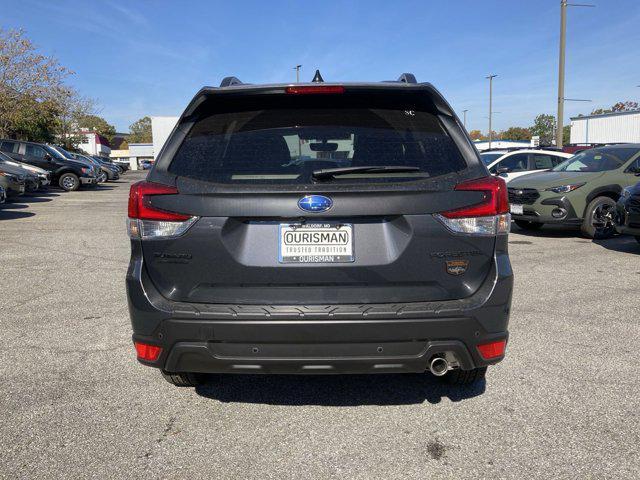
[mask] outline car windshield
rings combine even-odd
[[[614,170],[621,167],[634,155],[639,151],[637,148],[600,148],[596,149],[592,149],[581,152],[556,166],[552,171],[583,172],[600,172]]]
[[[43,145],[43,148],[51,155],[55,158],[62,160],[67,160],[67,158],[61,153],[57,150],[53,148],[48,145]]]
[[[490,164],[501,157],[506,154],[503,152],[501,153],[481,153],[480,156],[484,164],[488,166]]]
[[[385,182],[417,180],[462,170],[466,164],[455,144],[433,113],[407,109],[345,108],[323,108],[314,106],[311,108],[276,108],[260,110],[236,111],[209,115],[196,122],[173,159],[168,171],[179,175],[219,183],[308,183],[313,181],[313,172],[322,169],[353,167],[417,167],[412,171],[357,171],[332,178],[333,182]]]

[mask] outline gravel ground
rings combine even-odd
[[[124,221],[129,183],[142,177],[131,171],[119,182],[91,191],[68,193],[56,191],[0,206],[0,325],[3,329],[0,350],[0,478],[298,478],[638,478],[640,445],[640,383],[638,347],[640,340],[640,246],[629,236],[594,243],[567,229],[547,229],[531,234],[516,230],[509,238],[516,280],[507,359],[488,372],[486,384],[464,389],[444,386],[429,375],[306,377],[288,376],[230,376],[196,390],[171,387],[155,370],[137,365],[131,341],[124,286],[129,250]]]

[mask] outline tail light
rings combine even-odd
[[[288,94],[341,94],[345,92],[345,88],[343,86],[329,85],[317,85],[313,86],[296,86],[286,87],[285,91]]]
[[[138,359],[152,362],[156,362],[162,352],[162,348],[158,346],[133,341],[136,351]]]
[[[454,189],[458,191],[479,191],[484,193],[484,197],[479,203],[469,206],[436,214],[436,218],[452,231],[458,233],[481,235],[490,235],[505,234],[509,232],[511,219],[509,212],[508,196],[506,184],[502,178],[491,176],[460,183]]]
[[[128,206],[128,232],[130,237],[136,239],[170,238],[182,235],[197,221],[198,217],[162,210],[150,205],[151,196],[179,194],[177,188],[143,181],[131,185]]]
[[[503,356],[505,352],[506,344],[506,340],[501,340],[493,342],[479,345],[478,344],[477,348],[480,354],[484,360],[489,360],[497,358]]]

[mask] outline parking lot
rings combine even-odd
[[[120,180],[90,191],[64,192],[56,190],[23,198],[0,207],[0,323],[2,327],[0,408],[5,412],[0,430],[0,478],[47,478],[124,477],[137,478],[435,478],[525,478],[535,475],[550,478],[637,478],[640,437],[640,360],[637,352],[640,339],[640,245],[630,236],[595,242],[581,238],[576,230],[544,228],[534,233],[512,232],[510,239],[511,257],[516,277],[507,359],[488,372],[486,384],[467,389],[445,386],[429,375],[305,377],[291,376],[231,376],[197,389],[175,388],[164,381],[157,371],[136,364],[123,285],[129,254],[125,223],[128,186],[144,174],[132,171]]]

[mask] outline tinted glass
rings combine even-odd
[[[554,164],[553,159],[551,155],[539,154],[533,154],[534,165],[534,169],[549,169],[553,168]]]
[[[522,153],[511,155],[502,160],[491,169],[491,173],[497,173],[498,168],[508,168],[510,172],[515,172],[527,170],[528,158],[528,154]]]
[[[42,147],[34,145],[28,144],[26,144],[25,154],[29,156],[37,157],[38,158],[42,158],[44,157],[46,152],[45,151]]]
[[[368,166],[416,166],[420,172],[385,174],[352,174],[335,178],[335,182],[378,182],[412,180],[442,175],[466,168],[466,164],[455,144],[446,132],[434,114],[411,110],[352,108],[339,109],[307,108],[284,108],[222,113],[207,116],[194,125],[170,164],[169,171],[175,174],[218,183],[309,183],[314,170],[325,168]]]
[[[7,141],[2,141],[0,144],[0,150],[5,152],[12,153],[17,153],[19,144],[17,142]]]
[[[595,172],[614,170],[621,167],[631,158],[640,151],[636,148],[599,148],[582,151],[559,165],[552,170],[557,171]]]
[[[504,155],[504,153],[481,153],[480,156],[484,164],[487,165],[491,164],[491,163]]]

